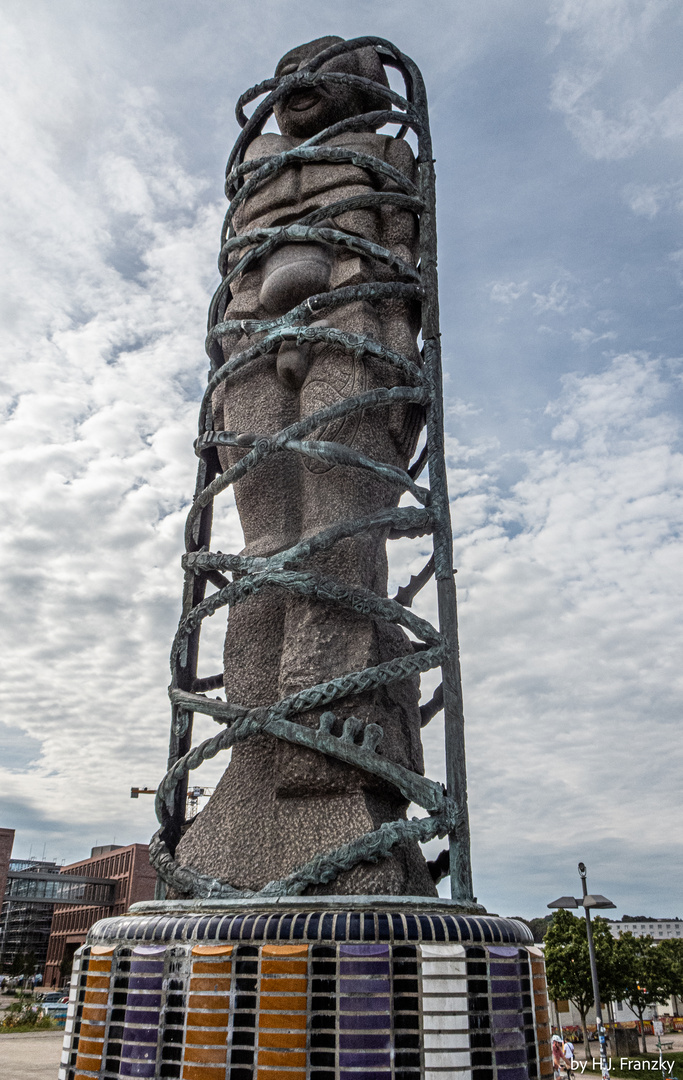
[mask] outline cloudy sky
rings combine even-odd
[[[203,349],[206,307],[215,285],[224,162],[237,132],[232,110],[238,93],[269,74],[284,50],[322,34],[386,36],[419,62],[428,84],[439,182],[440,263],[448,443],[459,596],[476,894],[488,909],[503,914],[542,915],[548,900],[577,888],[576,861],[588,863],[590,887],[615,899],[619,914],[681,915],[682,588],[681,319],[683,304],[683,84],[680,69],[683,15],[674,0],[432,0],[422,6],[400,0],[145,0],[6,0],[1,18],[2,221],[1,528],[2,654],[0,825],[17,829],[15,852],[73,861],[98,843],[146,841],[154,829],[152,799],[129,800],[130,786],[155,786],[164,769],[168,729],[168,650],[179,612],[183,520],[194,481],[193,429],[207,364]],[[215,548],[238,550],[239,528],[227,503],[217,522]],[[429,770],[440,775],[441,733],[436,720],[425,735]],[[397,580],[421,565],[420,554],[398,547],[393,560]],[[222,628],[215,618],[206,642],[219,650]],[[215,782],[215,766],[196,779]]]

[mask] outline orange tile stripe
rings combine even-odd
[[[84,1080],[101,1069],[105,1038],[107,1011],[114,947],[100,946],[93,946],[90,951],[88,968],[86,977],[85,992],[74,1080]]]
[[[258,1004],[258,1020],[256,1080],[306,1080],[306,1057],[308,989],[308,945],[264,945],[261,950],[260,965],[260,992]]]
[[[544,961],[541,955],[534,955],[529,948],[533,982],[534,1010],[535,1014],[539,1055],[539,1069],[541,1080],[552,1077],[553,1073],[548,1001]]]
[[[229,1014],[233,945],[205,946],[197,945],[192,950],[192,965],[188,991],[187,1014],[182,1072],[182,1080],[223,1080],[226,1074],[229,1026]]]

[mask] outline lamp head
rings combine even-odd
[[[582,906],[585,908],[616,908],[615,904],[601,894],[587,894],[582,901]]]

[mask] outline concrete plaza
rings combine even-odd
[[[56,1080],[60,1061],[63,1036],[63,1031],[43,1031],[14,1034],[0,1034],[0,1080]]]

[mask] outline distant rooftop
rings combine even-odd
[[[38,872],[46,872],[60,870],[58,865],[55,861],[30,858],[26,859],[9,859],[9,870],[13,872],[29,871]]]
[[[609,921],[634,922],[679,922],[681,921],[680,917],[646,916],[642,915],[634,916],[624,914],[620,920],[611,920]]]

